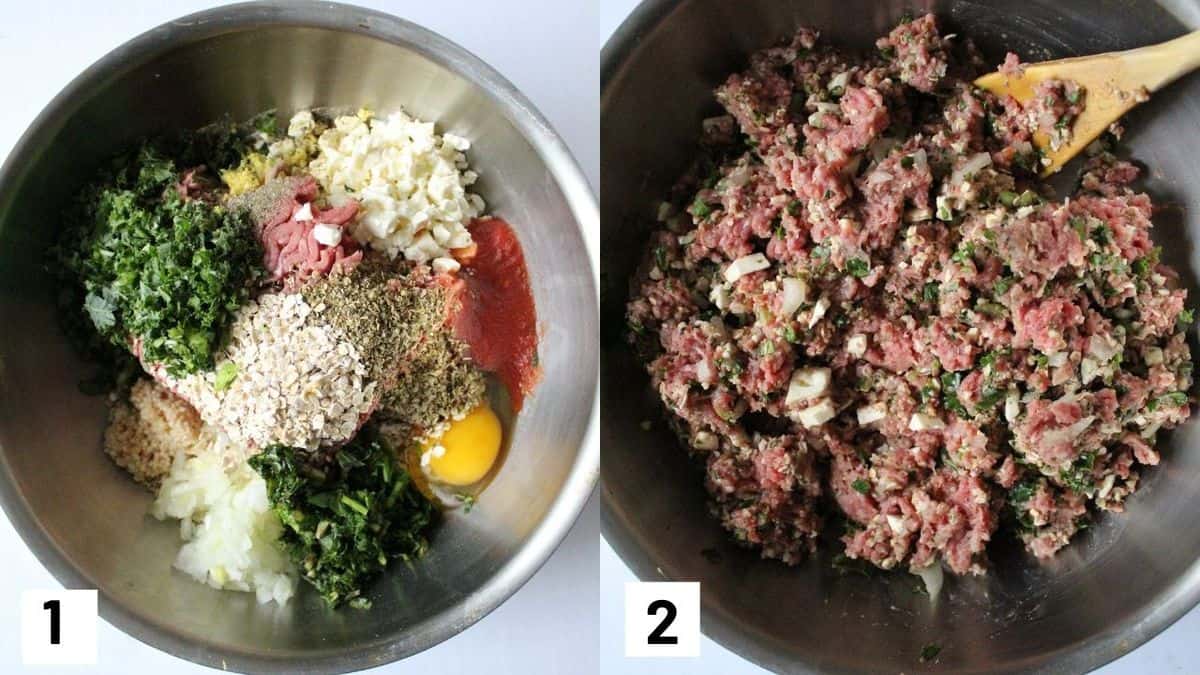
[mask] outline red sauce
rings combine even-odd
[[[510,225],[498,218],[484,218],[473,221],[468,227],[476,246],[472,257],[464,263],[460,276],[463,284],[459,295],[462,305],[455,319],[454,332],[470,346],[473,359],[481,369],[495,373],[506,387],[515,410],[520,410],[524,400],[541,378],[537,352],[537,319],[523,251]]]

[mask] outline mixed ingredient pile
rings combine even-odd
[[[85,390],[109,393],[113,403],[104,446],[114,462],[156,493],[153,514],[178,519],[183,540],[176,567],[212,587],[256,592],[260,602],[286,603],[303,578],[332,606],[368,607],[367,586],[392,560],[420,557],[443,506],[474,502],[500,456],[504,435],[500,412],[516,413],[539,380],[536,315],[521,247],[510,225],[486,213],[465,155],[471,143],[399,111],[383,118],[363,110],[342,115],[300,111],[281,133],[273,111],[242,124],[223,122],[166,138],[149,139],[113,160],[68,209],[64,231],[50,259],[59,280],[63,325],[83,354],[100,366]]]
[[[826,528],[839,538],[847,555],[887,569],[984,573],[988,546],[1002,528],[1016,534],[1037,557],[1052,556],[1101,511],[1119,511],[1138,485],[1141,468],[1159,463],[1156,435],[1188,419],[1193,364],[1185,333],[1193,318],[1176,272],[1162,263],[1150,236],[1153,204],[1132,186],[1140,169],[1110,152],[1121,130],[1092,145],[1075,193],[1061,198],[1036,177],[1043,161],[1030,139],[1045,133],[1055,147],[1070,138],[1071,123],[1086,102],[1086,92],[1072,82],[1044,81],[1028,105],[1001,99],[970,85],[985,67],[970,41],[940,33],[934,15],[903,22],[878,42],[876,51],[857,58],[821,43],[813,30],[801,29],[787,44],[758,52],[715,91],[725,113],[704,121],[699,157],[657,211],[659,223],[627,309],[629,335],[686,444],[703,463],[714,513],[737,540],[787,564],[803,560]],[[1003,68],[1013,73],[1022,66],[1011,54]]]

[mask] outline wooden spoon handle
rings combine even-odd
[[[1156,91],[1191,71],[1200,67],[1200,29],[1167,42],[1128,51],[1121,56],[1127,61],[1131,74],[1137,73],[1144,86],[1151,92]]]

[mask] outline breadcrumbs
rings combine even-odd
[[[193,407],[152,380],[141,379],[131,389],[128,401],[122,401],[112,407],[104,441],[106,452],[116,464],[127,471],[138,482],[154,489],[169,471],[176,452],[192,448],[198,441],[201,429],[201,419]]]

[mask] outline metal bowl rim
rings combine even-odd
[[[366,36],[410,49],[459,75],[494,99],[544,162],[558,184],[574,216],[574,233],[585,248],[584,227],[598,227],[599,211],[596,198],[580,167],[550,123],[510,81],[468,50],[433,31],[386,13],[346,4],[308,0],[269,0],[222,6],[168,21],[131,39],[106,54],[74,78],[41,111],[13,147],[0,169],[0,191],[13,180],[17,168],[55,133],[71,100],[85,93],[97,82],[116,74],[133,62],[161,54],[173,47],[229,33],[269,27],[302,26]],[[491,612],[523,586],[553,554],[581,513],[599,477],[599,446],[595,439],[598,420],[598,370],[582,371],[581,377],[590,377],[590,412],[577,440],[576,458],[560,491],[541,522],[509,560],[472,595],[421,622],[419,633],[404,650],[394,649],[394,636],[383,636],[364,646],[296,658],[220,648],[206,643],[200,650],[191,638],[118,604],[101,591],[98,611],[105,620],[127,634],[166,653],[214,668],[261,672],[295,672],[298,668],[328,672],[348,672],[391,662],[416,654],[458,634]],[[0,505],[28,548],[65,588],[95,588],[84,573],[75,567],[42,530],[26,499],[19,492],[6,456],[0,451]],[[597,297],[589,254],[588,283]]]

